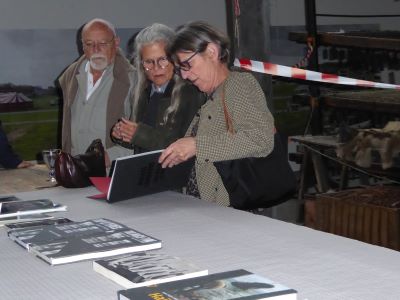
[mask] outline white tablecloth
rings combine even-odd
[[[68,206],[68,211],[57,216],[66,216],[76,221],[100,217],[106,217],[163,240],[164,252],[181,257],[207,269],[211,273],[242,268],[254,272],[295,289],[299,292],[298,299],[318,300],[329,299],[356,299],[365,300],[400,299],[400,252],[317,231],[304,227],[228,208],[220,207],[197,199],[172,192],[161,193],[111,204],[98,200],[93,200],[85,197],[96,193],[95,188],[75,189],[65,189],[60,187],[38,191],[16,194],[20,198],[27,199],[48,198]],[[0,299],[116,299],[116,293],[121,287],[93,271],[91,262],[87,261],[56,266],[51,266],[37,258],[7,238],[6,229],[1,228],[0,238]]]

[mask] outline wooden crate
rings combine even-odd
[[[383,186],[381,187],[373,187],[353,189],[335,193],[317,195],[315,203],[316,209],[316,216],[315,225],[316,229],[373,244],[390,248],[396,250],[400,250],[400,187]]]

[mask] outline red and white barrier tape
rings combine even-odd
[[[335,75],[306,70],[297,68],[274,64],[266,62],[262,62],[246,59],[241,59],[235,58],[234,65],[241,68],[256,72],[278,76],[298,79],[344,85],[359,86],[375,88],[390,89],[396,89],[400,90],[400,85],[389,84],[356,79]]]

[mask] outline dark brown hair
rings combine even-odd
[[[228,36],[216,28],[205,22],[201,21],[193,21],[180,26],[176,30],[176,35],[171,45],[168,49],[169,54],[175,62],[179,62],[176,56],[177,52],[201,52],[205,51],[209,43],[214,43],[219,46],[219,58],[222,63],[228,63],[229,59],[229,44],[230,44]]]

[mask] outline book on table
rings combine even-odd
[[[30,228],[37,226],[47,225],[62,224],[71,222],[73,221],[69,219],[64,217],[60,217],[48,216],[49,218],[32,219],[26,220],[21,219],[21,221],[12,223],[8,223],[4,226],[10,229],[25,229],[29,227]],[[11,230],[7,232],[10,234]]]
[[[38,222],[46,220],[49,220],[54,218],[54,216],[46,214],[33,214],[31,215],[22,215],[10,217],[8,217],[0,219],[0,227],[7,226],[5,227],[11,228],[8,226],[12,225],[11,226],[18,224],[22,224],[32,222]]]
[[[102,193],[98,195],[90,196],[90,198],[101,199],[105,199],[109,202],[113,202],[130,199],[136,197],[152,194],[168,190],[175,190],[186,186],[188,181],[190,172],[194,164],[194,158],[175,166],[171,168],[163,168],[157,161],[163,150],[156,150],[129,156],[117,158],[114,163],[111,178],[105,177],[94,177],[90,178],[92,182]]]
[[[16,242],[27,249],[32,253],[52,265],[64,264],[89,259],[93,259],[135,252],[161,248],[161,242],[160,240],[116,222],[104,218],[100,218],[77,222],[73,222],[62,224],[46,225],[23,229],[16,229],[9,233],[9,237]]]
[[[4,202],[16,201],[23,200],[19,198],[14,195],[8,195],[6,196],[0,196],[0,204]]]
[[[7,196],[0,196],[0,214],[1,212],[3,203],[11,202],[15,201],[19,201],[23,200],[13,195],[9,195]]]
[[[154,286],[142,287],[118,291],[118,299],[138,299],[142,300],[149,299],[175,300],[186,299],[229,300],[227,299],[246,299],[293,300],[297,300],[297,291],[263,277],[241,269],[236,270],[187,279],[159,284]]]
[[[93,269],[97,272],[119,284],[125,288],[134,288],[189,278],[207,275],[209,270],[199,268],[193,264],[178,257],[169,255],[158,250],[149,251],[102,259],[93,262]]]
[[[66,207],[67,206],[55,203],[49,199],[37,199],[33,200],[19,200],[13,201],[1,202],[0,211],[0,220],[12,217],[16,217],[24,215],[30,215],[53,212],[66,211]]]

